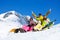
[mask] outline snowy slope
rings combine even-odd
[[[1,35],[5,34],[4,35],[7,33],[11,30],[11,29],[16,28],[22,27],[23,24],[27,24],[25,21],[24,17],[20,14],[14,11],[8,11],[8,12],[0,14],[0,34],[3,34]],[[23,18],[23,19],[22,20],[22,18]]]
[[[1,38],[0,36],[0,40],[60,40],[60,24],[56,24],[58,25],[53,26],[53,28],[43,31],[36,32],[32,32],[22,33],[9,33],[6,35],[4,36],[6,37]]]
[[[23,24],[27,24],[25,18],[20,14],[14,11],[11,11],[4,13],[0,15],[0,40],[60,40],[60,24],[55,25],[50,29],[42,31],[37,32],[33,32],[21,33],[10,33],[9,31],[13,28],[17,28],[22,27]],[[22,18],[23,18],[23,19],[22,20]]]

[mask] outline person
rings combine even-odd
[[[37,24],[34,22],[32,17],[30,17],[29,21],[28,19],[29,24],[27,26],[26,24],[21,27],[23,28],[13,29],[9,32],[13,32],[18,33],[20,31],[22,33],[30,31],[32,31],[34,26]]]
[[[47,17],[45,16],[41,16],[43,15],[39,14],[38,19],[40,20],[36,26],[35,25],[34,30],[38,30],[38,31],[42,30],[43,27],[47,24],[46,19],[47,21]],[[40,19],[41,17],[41,21]]]
[[[41,13],[40,12],[38,17],[36,17],[36,20],[41,21],[43,20],[43,17]]]
[[[39,15],[40,16],[37,16],[33,13],[32,12],[33,17],[38,21],[41,21],[41,24],[43,20],[43,16],[40,12]]]
[[[36,25],[36,21],[35,23],[32,17],[31,16],[29,23],[29,25],[31,25],[35,26]]]
[[[24,25],[20,28],[14,28],[9,31],[15,33],[21,32],[19,33],[24,33],[30,31],[34,30],[33,29],[33,25]]]
[[[20,32],[21,33],[27,32],[23,29],[21,28],[14,28],[12,29],[8,32],[16,33]]]
[[[37,20],[40,21],[42,21],[43,17],[41,13],[39,13],[39,16],[36,16],[36,14],[32,12],[33,17]]]
[[[49,29],[46,27],[45,26],[50,23],[50,19],[48,18],[44,15],[43,18],[42,24],[43,28],[41,29],[45,28],[43,29]]]
[[[50,29],[51,25],[52,27],[53,25],[56,20],[50,22],[46,25],[44,25],[46,26],[41,29],[44,30],[46,28]]]
[[[32,31],[34,26],[37,24],[34,22],[32,16],[29,20],[29,24],[27,25],[23,25],[22,28],[24,30],[27,32],[28,31]]]
[[[34,30],[38,30],[38,31],[42,30],[42,29],[47,23],[47,17],[45,16],[43,16],[43,18],[41,22],[39,20],[38,24],[34,27]]]
[[[28,24],[31,24],[31,22],[35,24],[35,23],[39,22],[37,20],[29,16],[27,16],[25,17]]]
[[[51,19],[47,18],[44,14],[42,22],[42,26],[44,26],[50,22],[50,20]]]
[[[33,31],[40,31],[41,30],[43,26],[42,27],[40,20],[36,26],[35,25]]]
[[[27,23],[29,24],[30,19],[31,17],[30,16],[26,16],[25,18]]]
[[[30,25],[24,25],[23,24],[22,29],[26,31],[24,32],[31,31],[32,31],[33,27]]]
[[[43,21],[42,19],[41,25],[44,26],[47,24],[46,21],[47,20],[46,16],[43,16]]]

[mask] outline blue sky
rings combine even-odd
[[[33,10],[36,14],[37,15],[40,13],[42,13],[43,16],[51,7],[51,14],[48,15],[48,17],[52,20],[56,19],[57,21],[54,23],[56,24],[60,23],[60,0],[0,0],[0,13],[6,12],[9,11],[14,10],[18,12],[19,12],[24,15],[28,15],[32,16],[31,10],[32,12]]]

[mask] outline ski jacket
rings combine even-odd
[[[28,31],[32,31],[33,27],[29,27],[28,25],[23,25],[22,28],[23,30]]]

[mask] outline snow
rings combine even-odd
[[[27,20],[22,19],[24,20],[24,22],[21,20],[22,16],[19,16],[21,17],[14,15],[16,14],[13,14],[17,12],[13,11],[10,11],[8,12],[7,12],[3,14],[0,15],[0,40],[60,40],[60,24],[59,24],[52,26],[52,28],[46,30],[34,32],[30,32],[22,33],[14,33],[8,32],[13,28],[17,28],[22,27],[22,24]],[[6,14],[10,12],[14,13],[12,14],[7,17],[5,18],[2,17]],[[22,22],[22,23],[21,24],[21,22]]]
[[[58,26],[56,27],[54,27],[50,29],[42,31],[33,32],[21,33],[9,33],[4,36],[6,37],[0,38],[0,39],[5,40],[60,40],[60,24],[58,25],[58,24],[54,26]]]

